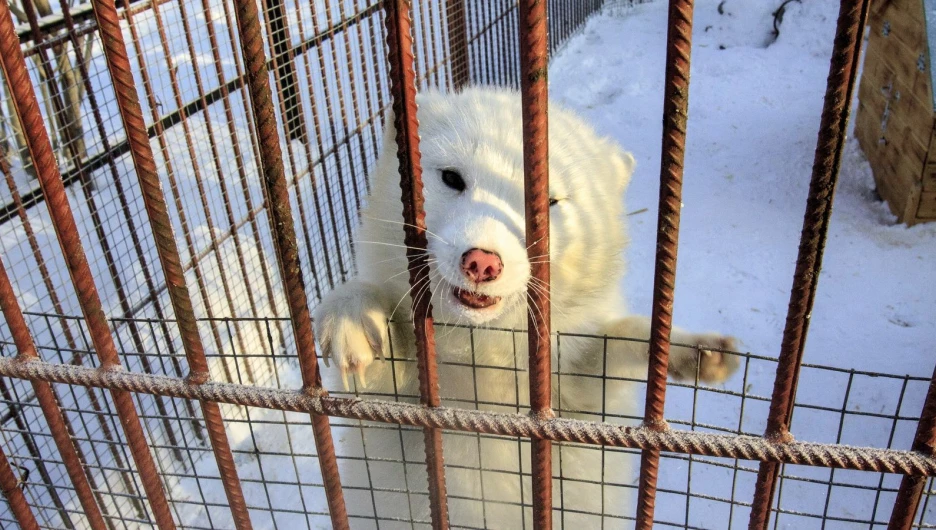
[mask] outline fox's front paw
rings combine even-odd
[[[378,357],[383,359],[389,343],[386,313],[380,301],[379,297],[362,284],[347,284],[328,294],[315,311],[315,330],[326,366],[330,366],[329,361],[333,361],[340,369],[345,390],[349,390],[348,374],[357,375],[358,381],[362,388],[366,388],[367,384],[365,375],[367,367]]]
[[[726,381],[739,367],[739,357],[726,351],[736,351],[738,341],[733,337],[716,334],[687,334],[679,337],[674,334],[672,342],[694,345],[694,348],[679,346],[673,346],[671,350],[669,373],[674,379],[691,381],[695,379],[697,372],[699,381],[707,383],[720,383]]]

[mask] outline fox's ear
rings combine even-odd
[[[636,167],[636,160],[630,152],[623,151],[619,151],[617,158],[616,176],[620,192],[624,192],[627,188],[631,179],[631,177]]]

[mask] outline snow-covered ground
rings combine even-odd
[[[750,351],[775,357],[779,350],[816,141],[837,11],[836,2],[805,0],[788,4],[779,37],[769,45],[775,2],[713,1],[697,1],[694,23],[688,137],[674,318],[691,329],[710,328],[736,334]],[[872,173],[854,138],[848,139],[815,308],[811,320],[805,362],[889,373],[930,374],[936,357],[926,345],[936,331],[936,225],[899,226],[885,204],[874,201]],[[634,312],[650,313],[659,170],[666,8],[660,2],[597,18],[551,64],[551,95],[581,112],[601,131],[613,137],[634,154],[639,164],[627,199],[630,211],[649,210],[632,216],[631,268],[625,285]]]
[[[691,329],[711,329],[739,336],[744,350],[768,357],[778,356],[813,158],[837,12],[835,3],[812,0],[789,4],[777,39],[772,35],[774,2],[700,0],[696,5],[688,138],[675,310],[676,323]],[[898,226],[884,204],[874,201],[872,172],[853,139],[848,141],[806,352],[806,363],[863,371],[929,377],[935,360],[927,345],[936,330],[933,261],[936,257],[936,226]],[[662,100],[667,11],[665,1],[630,8],[612,7],[596,17],[552,60],[550,95],[585,116],[603,133],[615,138],[639,160],[628,198],[633,242],[629,255],[630,271],[624,286],[632,312],[650,313],[660,156]],[[805,368],[799,390],[798,402],[831,409],[797,408],[792,429],[798,439],[908,448],[914,423],[858,415],[863,412],[910,417],[918,414],[926,384],[920,380],[907,383],[902,404],[896,402],[904,381]],[[742,461],[740,473],[703,462],[664,458],[660,481],[660,492],[656,517],[672,524],[714,529],[747,526],[748,509],[716,500],[684,497],[679,492],[750,502],[757,464]],[[877,487],[882,476],[788,467],[787,474],[808,480],[784,479],[780,506],[783,511],[814,514],[810,517],[785,513],[777,526],[784,528],[819,528],[826,513],[829,528],[867,528],[855,521],[887,521],[893,495],[845,485]],[[742,414],[740,399],[671,386],[666,415],[682,428],[693,422],[755,434],[763,433],[767,402],[748,398]],[[751,396],[771,396],[774,363],[751,362],[746,378],[739,375],[724,385],[727,390]],[[355,430],[337,431],[341,455],[361,457],[364,453]],[[283,450],[283,428],[253,432],[261,446]],[[346,481],[363,479],[361,467],[345,461]],[[369,495],[353,504],[353,513],[372,514]],[[596,523],[566,514],[565,525]],[[609,512],[632,517],[632,507],[615,507]],[[628,527],[629,521],[605,520],[609,527]],[[884,477],[884,487],[895,488],[898,477]],[[838,484],[832,489],[821,483],[831,478]],[[849,411],[847,419],[835,411],[841,407]],[[708,459],[722,464],[735,465],[731,460]],[[421,465],[410,469],[421,475]]]
[[[696,0],[688,138],[674,318],[679,325],[696,330],[712,329],[739,337],[744,351],[775,358],[779,350],[817,134],[838,3],[820,0],[788,3],[778,38],[773,37],[773,13],[780,1]],[[865,371],[929,378],[935,359],[930,344],[936,328],[936,225],[898,226],[885,205],[874,200],[872,173],[854,139],[847,142],[827,247],[806,349],[806,363]],[[590,21],[551,62],[551,97],[573,108],[635,155],[639,165],[628,195],[631,227],[630,272],[623,286],[633,313],[650,313],[656,221],[667,10],[665,1],[631,7],[611,6]],[[255,528],[306,526],[304,512],[326,510],[321,488],[292,486],[292,482],[320,483],[306,416],[250,410],[252,426],[235,421],[227,423],[249,505],[276,509],[275,522],[268,511],[254,510]],[[856,414],[863,411],[907,417],[918,415],[926,385],[920,380],[908,383],[902,404],[895,403],[903,380],[806,369],[799,390],[798,402],[831,407],[832,411],[797,409],[792,428],[798,439],[908,448],[914,423],[899,421],[890,437],[892,421]],[[868,527],[844,520],[887,520],[892,493],[882,493],[877,511],[874,491],[837,486],[826,506],[827,486],[787,479],[783,487],[782,509],[839,517],[828,528]],[[748,398],[742,415],[741,399],[671,386],[667,418],[699,423],[757,434],[763,431],[766,403]],[[740,472],[735,486],[731,470],[683,460],[664,459],[660,488],[749,502],[753,489],[753,472]],[[660,493],[657,515],[662,520],[704,528],[746,527],[748,510],[721,502]],[[173,500],[216,503],[210,516],[195,504],[179,504],[179,519],[189,525],[230,527],[225,500],[218,482],[181,479],[170,486]],[[736,376],[724,388],[750,396],[771,396],[774,363],[752,361],[746,377]],[[358,429],[335,429],[340,456],[361,457]],[[362,461],[347,458],[341,462],[345,486],[365,486],[368,479]],[[367,514],[375,500],[363,489],[346,489],[352,513]],[[877,486],[880,474],[835,473],[835,481]],[[784,515],[778,526],[788,528],[819,528],[819,519]],[[790,474],[828,481],[829,471],[797,468]],[[199,475],[217,474],[210,456],[196,464]],[[281,372],[278,386],[298,387],[296,372]],[[406,503],[406,496],[387,493],[375,503]],[[192,232],[205,234],[209,228],[196,217]],[[853,413],[846,421],[834,410],[843,407]],[[328,526],[326,517],[310,518],[312,525]],[[422,466],[413,463],[410,474],[422,474]],[[898,479],[887,476],[883,484],[894,487]],[[632,508],[617,508],[613,513],[633,514]],[[278,425],[286,416],[292,423],[288,429]],[[369,528],[372,522],[359,518],[355,523]]]

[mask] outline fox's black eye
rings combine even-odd
[[[551,207],[556,205],[559,201],[559,199],[554,198],[550,198],[549,205]]]
[[[465,191],[466,185],[461,175],[457,171],[450,169],[445,169],[441,170],[443,182],[450,188],[460,192]]]

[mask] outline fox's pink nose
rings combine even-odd
[[[502,262],[498,254],[482,249],[474,248],[469,250],[462,255],[462,271],[471,282],[477,283],[491,281],[495,280],[501,273],[503,268]]]

